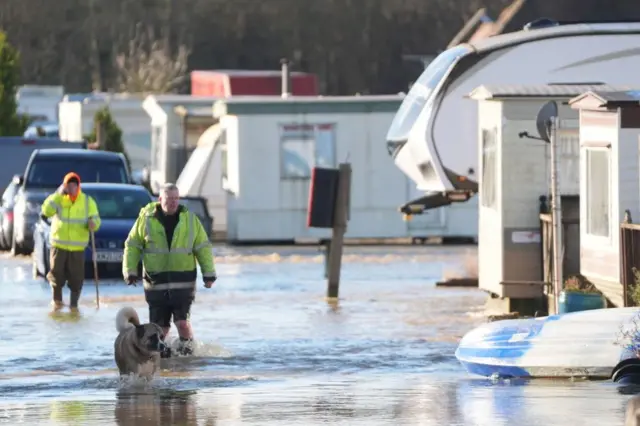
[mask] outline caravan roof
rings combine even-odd
[[[533,30],[524,30],[490,37],[466,44],[479,53],[526,43],[532,41],[560,37],[565,37],[569,35],[582,35],[640,33],[640,22],[593,22],[589,23],[574,23],[543,28],[537,28]]]
[[[481,86],[529,86],[556,85],[556,89],[564,85],[609,85],[619,87],[640,87],[640,77],[636,71],[640,65],[640,22],[599,22],[560,24],[551,22],[546,27],[533,26],[529,29],[500,35],[450,48],[436,57],[413,85],[397,112],[387,134],[387,148],[397,167],[415,182],[418,189],[425,192],[477,191],[478,173],[478,128],[477,105],[468,99],[469,93]]]

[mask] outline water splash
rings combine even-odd
[[[179,338],[175,337],[172,339],[167,339],[167,344],[172,350],[173,356],[185,358],[197,357],[208,358],[229,358],[233,356],[233,353],[222,346],[214,343],[208,343],[196,340],[193,340],[191,344],[193,350],[193,354],[188,356],[184,356],[177,354],[177,350],[180,346],[180,342]]]
[[[119,393],[130,393],[134,394],[139,392],[152,390],[166,386],[166,380],[159,377],[157,375],[150,379],[136,375],[138,374],[130,373],[132,374],[120,376],[117,388]]]

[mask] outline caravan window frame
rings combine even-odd
[[[498,209],[499,173],[498,136],[498,130],[496,126],[492,128],[482,128],[481,132],[482,138],[482,154],[480,194],[481,206],[487,208]],[[487,141],[487,134],[492,136],[490,147]]]
[[[605,243],[610,243],[613,235],[612,228],[612,208],[613,204],[612,195],[612,153],[610,147],[590,147],[585,148],[584,174],[585,178],[585,235],[592,241],[599,241]],[[594,167],[592,164],[594,154],[605,154],[604,160],[599,166],[606,164],[606,177],[604,180],[601,173],[593,175]],[[601,198],[606,199],[606,206],[595,208],[594,204],[594,198]],[[601,221],[603,211],[606,215],[603,224],[595,224],[592,221],[596,220]],[[595,196],[591,189],[595,187],[600,189],[602,193]],[[594,210],[599,210],[599,214],[594,214]],[[597,225],[598,230],[593,228]],[[603,203],[599,200],[598,204]]]
[[[333,122],[329,123],[280,123],[280,139],[279,143],[280,171],[280,178],[282,181],[311,180],[312,169],[315,167],[323,167],[332,168],[337,167],[336,160],[337,156],[336,151],[337,124]],[[292,173],[287,166],[287,151],[299,154],[297,157],[301,158],[306,162],[307,168],[299,173]],[[285,126],[300,126],[299,135],[295,131],[288,135],[284,131]],[[328,141],[319,137],[319,130],[328,130],[330,137]],[[325,144],[321,147],[318,143],[320,140]]]

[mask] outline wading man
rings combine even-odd
[[[64,306],[62,298],[62,290],[66,282],[70,290],[70,309],[77,310],[85,273],[85,251],[90,239],[90,232],[97,231],[100,226],[100,219],[98,209],[94,199],[81,191],[80,178],[77,174],[72,172],[66,175],[61,186],[45,200],[42,206],[42,216],[49,218],[53,217],[51,224],[50,239],[50,269],[47,278],[52,288],[53,297],[52,304],[55,309],[59,309]]]
[[[160,191],[159,202],[153,202],[142,208],[136,222],[130,232],[125,244],[123,267],[123,275],[129,285],[134,285],[140,278],[137,271],[141,259],[143,264],[145,298],[149,307],[149,321],[162,327],[165,337],[169,333],[172,317],[177,329],[180,340],[177,352],[182,355],[192,354],[193,350],[192,344],[193,334],[189,319],[191,306],[195,298],[197,271],[196,261],[200,266],[205,288],[211,288],[216,279],[212,248],[207,235],[198,217],[181,204],[178,188],[173,184],[166,184]],[[161,356],[168,357],[172,354],[168,351]]]

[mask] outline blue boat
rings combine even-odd
[[[562,378],[579,377],[594,379],[609,379],[621,361],[637,358],[636,353],[640,353],[640,309],[633,307],[591,310],[537,318],[496,321],[484,324],[467,333],[461,340],[455,353],[456,357],[470,374],[488,377]]]

